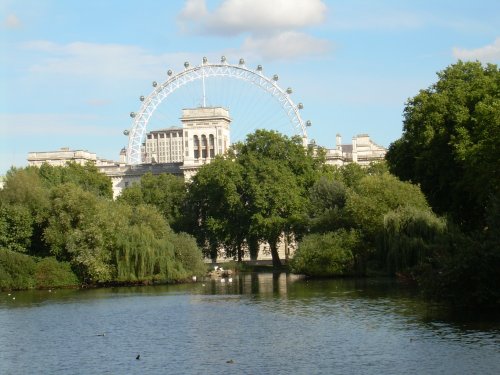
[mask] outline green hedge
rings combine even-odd
[[[54,258],[44,258],[40,259],[5,249],[0,249],[0,289],[22,289],[43,288],[72,286],[80,284],[78,279],[71,269],[69,263],[63,262],[59,262]]]

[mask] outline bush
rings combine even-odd
[[[341,230],[324,234],[313,234],[305,236],[299,245],[299,247],[291,263],[291,268],[293,272],[318,277],[339,276],[348,275],[354,273],[355,263],[355,257],[361,244],[359,233],[353,230],[349,231]]]
[[[54,258],[50,257],[41,259],[36,265],[34,277],[36,281],[36,286],[40,288],[57,287],[74,286],[79,284],[79,280],[71,268],[70,264],[66,262],[59,262]]]
[[[34,277],[36,265],[34,259],[29,256],[5,249],[0,249],[0,289],[27,289],[35,287],[35,277]]]
[[[188,276],[193,275],[203,275],[206,273],[207,267],[203,261],[203,256],[201,251],[198,247],[195,238],[185,233],[179,233],[177,234],[173,234],[169,240],[173,243],[176,261],[181,263]]]

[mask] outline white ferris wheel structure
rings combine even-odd
[[[157,111],[159,106],[180,89],[196,81],[201,82],[202,92],[202,99],[201,106],[206,107],[206,83],[207,79],[222,78],[244,82],[265,92],[267,98],[273,97],[281,108],[281,115],[292,129],[293,134],[302,137],[305,146],[307,142],[307,127],[311,126],[311,122],[302,120],[300,112],[304,107],[302,103],[295,104],[291,97],[293,90],[289,87],[284,89],[278,85],[278,74],[268,77],[264,75],[262,66],[258,65],[256,70],[246,67],[244,59],[240,59],[238,64],[230,64],[223,55],[218,63],[212,63],[204,56],[201,65],[191,66],[189,62],[184,62],[184,70],[175,74],[169,69],[167,73],[167,79],[162,83],[152,82],[153,90],[148,96],[140,96],[141,106],[139,111],[130,113],[132,120],[131,130],[125,130],[124,134],[128,136],[127,159],[127,164],[132,165],[142,164],[142,152],[141,148],[145,137],[148,125],[151,121],[153,114]]]

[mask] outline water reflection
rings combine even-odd
[[[208,279],[191,284],[142,287],[14,292],[0,294],[0,374],[34,373],[170,373],[189,374],[231,372],[244,374],[291,373],[317,374],[348,373],[500,373],[500,323],[497,317],[482,317],[451,313],[439,305],[423,301],[415,290],[390,280],[370,279],[308,280],[294,274],[242,274],[234,276],[232,282]],[[139,352],[141,361],[134,360]],[[229,369],[228,360],[234,360]]]

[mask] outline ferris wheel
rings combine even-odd
[[[227,61],[226,56],[222,56],[219,63],[212,63],[204,56],[201,65],[191,66],[189,62],[184,62],[184,69],[177,74],[168,69],[166,80],[162,83],[152,82],[153,92],[147,96],[140,96],[141,106],[139,111],[129,113],[132,120],[131,130],[125,130],[124,134],[128,136],[127,161],[129,165],[142,164],[141,148],[148,128],[152,123],[155,116],[159,117],[163,124],[174,121],[179,109],[167,108],[166,112],[160,109],[162,105],[171,101],[176,101],[180,107],[193,106],[206,107],[209,100],[211,106],[226,106],[231,112],[236,105],[228,103],[217,94],[222,92],[233,101],[239,96],[244,98],[239,101],[244,103],[247,108],[246,112],[240,116],[239,122],[252,121],[257,128],[265,128],[263,118],[271,123],[270,127],[275,128],[277,123],[286,123],[287,129],[284,133],[301,136],[305,146],[307,142],[307,127],[311,126],[311,121],[303,121],[300,112],[304,107],[302,103],[295,104],[291,97],[293,90],[289,87],[284,89],[278,85],[278,74],[268,77],[264,75],[262,66],[258,65],[255,70],[247,67],[243,58],[236,64],[232,64]],[[257,120],[249,118],[270,102],[276,104],[269,110],[272,115],[266,115]],[[252,92],[251,97],[243,95],[238,90],[248,91],[250,87],[257,91],[261,94],[262,98],[258,100],[259,94]],[[234,81],[243,83],[245,87],[233,88]],[[183,91],[184,100],[176,93]]]

